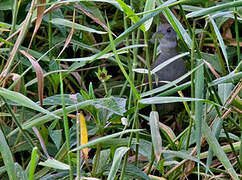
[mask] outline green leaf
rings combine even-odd
[[[74,58],[64,59],[58,59],[56,60],[63,61],[78,62],[83,62],[83,63],[82,67],[83,66],[88,62],[93,61],[93,59],[107,59],[115,55],[113,54],[115,53],[107,53],[103,55],[98,57],[99,58],[96,58],[98,54],[95,54],[91,56],[87,57]],[[120,51],[122,52],[118,52],[118,54],[123,54],[128,52],[126,51]],[[70,70],[75,70],[73,69],[72,69]]]
[[[39,165],[40,165],[56,169],[65,170],[69,170],[70,166],[66,164],[61,162],[54,159],[48,159],[44,162],[40,162]]]
[[[47,116],[52,116],[55,118],[61,119],[60,118],[51,112],[48,111],[41,107],[31,100],[25,96],[20,93],[13,91],[8,90],[3,88],[0,88],[0,95],[7,99],[12,101],[18,104],[29,108],[43,113],[49,115]]]
[[[206,168],[206,165],[198,159],[184,152],[179,151],[163,150],[162,154],[163,153],[166,154],[170,155],[181,158],[184,160],[189,159],[187,160],[191,160],[198,163],[202,165]],[[169,157],[167,157],[167,155],[166,156],[167,158],[171,158]]]
[[[100,155],[99,162],[103,162],[102,163],[98,163],[98,166],[96,172],[97,174],[102,173],[105,169],[105,168],[109,163],[110,159],[109,161],[110,157],[109,159],[110,153],[110,149],[104,149],[106,150],[102,150],[100,153]],[[93,158],[93,165],[96,157],[96,156]]]
[[[155,7],[155,2],[157,1],[153,0],[146,0],[144,11],[146,11],[153,10]],[[150,28],[153,21],[153,18],[150,18],[149,20],[144,23],[145,29],[145,31],[148,31]]]
[[[11,180],[16,180],[16,171],[14,162],[11,151],[7,143],[4,135],[1,129],[0,132],[0,150],[2,158],[3,158],[4,164],[6,168],[8,174],[8,178]]]
[[[232,178],[232,179],[239,180],[239,177],[238,177],[236,172],[233,167],[228,158],[222,149],[215,136],[210,130],[210,129],[205,121],[203,121],[202,124],[202,129],[203,135],[211,148],[212,149],[214,153],[218,158]]]
[[[26,180],[27,178],[27,176],[22,166],[21,166],[17,163],[15,163],[16,172],[16,176],[17,180]]]
[[[161,156],[162,150],[162,140],[160,135],[159,126],[159,115],[157,111],[152,111],[150,114],[149,120],[150,124],[151,132],[152,142],[154,149],[155,154],[157,162],[159,162]]]
[[[212,24],[218,40],[222,51],[224,56],[227,68],[230,73],[230,71],[228,59],[227,53],[223,39],[215,22],[213,18],[211,17],[209,18]]]
[[[209,86],[214,86],[222,83],[226,83],[235,81],[239,81],[242,77],[242,72],[239,72],[235,73],[234,71],[225,76],[220,78],[216,79],[210,83],[209,82]]]
[[[200,101],[195,101],[195,132],[196,138],[195,136],[197,148],[197,154],[199,161],[200,159],[200,153],[201,149],[200,142],[202,134],[201,133],[202,124],[203,116],[203,103]],[[204,97],[204,96],[203,92],[205,87],[204,86],[204,68],[203,65],[201,69],[200,67],[195,73],[195,98],[198,99],[203,99]],[[199,170],[198,176],[200,176],[200,166],[198,163],[198,172]],[[198,66],[204,63],[200,62],[202,61],[198,61],[197,63],[197,67]]]
[[[90,1],[94,2],[98,2],[105,3],[103,2],[108,3],[109,3],[115,6],[119,9],[122,10],[122,9],[118,3],[114,0],[87,0]],[[56,1],[52,3],[48,3],[48,5],[51,4],[51,5],[54,4],[64,4],[69,3],[80,2],[84,2],[82,1],[86,2],[88,1],[86,0],[64,0],[62,1]]]
[[[34,180],[34,172],[36,168],[36,165],[38,157],[37,153],[38,149],[37,147],[34,147],[31,154],[30,168],[29,171],[29,180]]]
[[[1,0],[0,5],[0,10],[8,10],[12,9],[12,5],[13,3],[12,2],[14,1],[10,0],[12,1],[6,0]]]
[[[107,179],[110,180],[114,180],[114,179],[116,176],[116,174],[119,168],[122,158],[124,155],[129,149],[128,147],[121,147],[117,149],[116,149],[113,160],[112,166],[111,168]]]
[[[147,180],[151,180],[151,178],[146,174],[138,167],[135,167],[137,166],[131,164],[127,164],[125,170],[125,174],[124,178],[125,177],[124,179],[132,179]]]
[[[87,100],[85,101],[79,102],[70,106],[66,107],[66,113],[70,113],[75,111],[81,109],[85,108],[87,106],[92,105],[96,107],[97,108],[102,108],[119,115],[123,115],[124,112],[126,112],[125,108],[126,99],[113,97],[108,97],[110,98],[103,98],[91,100]],[[32,119],[28,121],[23,124],[23,129],[28,129],[38,125],[43,124],[50,121],[54,120],[54,117],[52,116],[46,115],[41,117],[33,119]],[[62,108],[52,112],[54,114],[59,116],[63,116],[63,110]],[[61,104],[61,99],[60,98],[58,99],[60,102],[57,102]],[[58,104],[55,102],[53,102],[53,104]],[[61,95],[58,96],[61,97]]]
[[[94,140],[90,141],[86,144],[85,144],[73,149],[74,150],[70,150],[73,152],[74,151],[80,150],[84,148],[92,146],[103,142],[108,141],[123,134],[133,132],[138,132],[143,130],[140,129],[129,129],[131,130],[127,130],[123,131],[110,135],[105,136]]]
[[[168,97],[170,96],[167,96],[163,97],[158,97],[144,98],[140,100],[140,103],[145,104],[162,104],[166,103],[183,102],[193,101],[198,102],[203,102],[215,105],[216,105],[220,106],[217,104],[212,101],[211,101],[204,99],[193,98],[183,97],[177,97],[173,96],[172,98],[172,96]]]
[[[215,5],[217,6],[211,6],[213,7],[206,8],[196,11],[193,12],[186,15],[187,18],[192,18],[201,16],[206,15],[213,13],[217,11],[225,10],[225,9],[233,7],[237,7],[242,6],[242,0],[237,0],[237,1],[220,4]]]
[[[57,148],[58,149],[59,149],[61,145],[62,135],[62,130],[60,129],[58,130],[51,130],[50,132],[50,136],[53,141],[55,144]]]
[[[74,22],[74,26],[75,30],[80,30],[89,32],[94,33],[101,34],[105,34],[108,32],[100,31],[96,30],[82,25],[75,23]],[[50,22],[54,24],[61,25],[71,28],[72,28],[73,24],[73,22],[65,19],[57,18],[55,18],[50,21]]]
[[[136,13],[132,11],[132,9],[121,0],[116,0],[119,4],[123,10],[129,17],[132,21],[132,22],[136,23],[141,19],[135,14]],[[142,24],[140,27],[140,28],[144,33],[145,31],[145,26]]]

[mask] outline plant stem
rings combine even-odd
[[[120,180],[123,180],[125,172],[125,170],[127,163],[128,158],[128,154],[126,152],[124,159],[123,166],[121,171]],[[134,115],[134,117],[132,125],[132,129],[134,129],[136,125],[136,120],[139,118],[136,118],[138,114],[138,109],[139,111],[138,106],[138,104],[137,104]],[[131,132],[130,135],[128,145],[128,147],[131,147],[133,135],[135,133]]]
[[[65,106],[64,94],[63,81],[62,76],[62,72],[59,73],[60,81],[60,88],[61,92],[63,113],[64,125],[65,139],[66,137],[67,149],[68,163],[70,167],[69,171],[70,175],[69,173],[69,179],[71,180],[73,179],[72,166],[70,152],[69,153],[70,149],[70,143],[69,130],[69,126],[68,121],[67,114]]]

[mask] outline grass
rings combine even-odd
[[[242,1],[210,1],[169,0],[165,2],[149,0],[145,1],[61,1],[49,0],[9,1],[3,0],[0,4],[0,59],[0,95],[1,99],[0,126],[0,175],[2,179],[83,179],[87,178],[110,179],[157,179],[161,177],[168,179],[240,179],[242,175],[242,158],[241,77],[241,11]],[[183,58],[188,68],[188,73],[174,81],[157,88],[152,88],[152,75],[157,69],[151,70],[151,66],[158,54],[156,41],[151,43],[152,35],[161,23],[171,23],[178,35],[179,57]],[[159,110],[158,104],[177,103],[183,104],[183,108],[164,114]],[[178,83],[188,77],[192,80],[182,84]],[[166,62],[173,62],[177,57],[175,57]],[[189,88],[189,94],[185,93]],[[163,68],[165,64],[158,67]]]

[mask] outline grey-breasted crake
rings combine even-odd
[[[160,49],[161,53],[153,64],[151,68],[153,69],[159,65],[160,64],[173,57],[177,55],[177,35],[176,33],[170,24],[163,24],[158,27],[158,32],[154,33],[152,39],[158,37],[158,40],[160,45]],[[185,67],[184,61],[180,58],[171,63],[163,68],[157,72],[156,73],[157,76],[159,81],[159,86],[163,85],[165,84],[160,81],[173,81],[178,78],[185,74],[187,71]],[[159,36],[161,35],[162,37]]]

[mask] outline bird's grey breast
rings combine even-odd
[[[152,70],[153,69],[162,63],[173,57],[177,55],[177,46],[176,33],[169,24],[163,24],[158,28],[158,32],[155,33],[162,33],[163,37],[159,38],[160,48],[161,53],[160,54],[152,66]],[[158,71],[156,74],[158,76],[158,80],[161,81],[173,81],[178,78],[185,74],[187,71],[185,67],[184,61],[180,58],[179,58]],[[165,83],[159,83],[159,85],[163,85]]]

